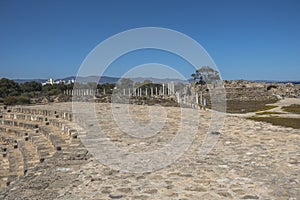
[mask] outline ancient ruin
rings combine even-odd
[[[85,119],[75,118],[71,102],[61,102],[42,105],[20,106],[2,106],[0,113],[0,142],[1,146],[0,167],[0,199],[298,199],[300,195],[299,183],[300,177],[299,159],[300,130],[278,126],[246,119],[246,115],[228,114],[221,132],[208,132],[211,121],[212,110],[196,110],[200,116],[199,127],[194,142],[178,160],[164,168],[150,172],[142,173],[128,173],[110,168],[97,160],[82,143],[82,139],[88,135],[87,127],[98,125]],[[155,151],[169,144],[174,136],[179,126],[181,109],[195,109],[195,107],[164,107],[167,118],[163,127],[159,133],[149,138],[135,138],[127,135],[118,127],[111,109],[120,109],[119,104],[101,103],[96,103],[95,108],[99,124],[108,137],[110,142],[129,152]],[[245,100],[246,93],[249,99],[267,98],[277,95],[284,97],[299,96],[299,85],[283,84],[266,84],[243,82],[226,82],[226,96],[230,99]],[[134,120],[142,126],[150,122],[148,105],[139,105],[131,104],[130,108]],[[219,137],[218,141],[211,152],[203,157],[199,156],[199,150],[207,134],[212,134],[212,137]],[[295,102],[300,99],[294,98]]]

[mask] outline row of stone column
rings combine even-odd
[[[92,96],[100,94],[100,91],[99,90],[87,89],[76,89],[72,90],[64,90],[64,94],[69,95],[84,96]],[[104,94],[106,93],[105,90],[101,93]]]
[[[126,95],[131,96],[146,96],[171,95],[175,95],[177,99],[177,102],[180,104],[186,105],[186,106],[195,108],[199,105],[205,107],[206,107],[207,103],[205,98],[203,98],[201,94],[196,93],[191,95],[183,94],[176,92],[174,94],[174,87],[171,86],[167,88],[166,89],[164,83],[161,88],[155,87],[147,88],[141,89],[143,88],[138,88],[134,89],[134,88],[121,89],[120,94],[126,96]],[[96,95],[101,94],[105,94],[105,89],[102,93],[98,90],[86,89],[77,89],[75,90],[66,90],[65,89],[64,94],[70,95],[83,96],[92,96]]]
[[[152,88],[154,87],[148,88],[143,88],[145,89],[140,88],[132,89],[132,94],[130,89],[128,89],[128,93],[126,93],[126,89],[123,89],[123,95],[141,96],[150,96],[167,95],[173,95],[176,93],[169,88],[165,88],[165,87],[164,83],[163,86],[159,88],[158,87]]]
[[[164,83],[163,86],[159,88],[158,87],[152,88],[154,87],[148,88],[132,88],[120,89],[119,94],[131,96],[148,96],[167,95],[174,95],[174,86],[173,88],[171,87],[165,88],[165,87]],[[65,89],[64,94],[68,95],[83,96],[91,96],[103,94],[104,96],[106,93],[106,91],[104,89],[101,93],[100,90],[86,89],[76,89],[74,90],[66,90]]]
[[[178,104],[193,108],[197,109],[201,108],[205,109],[207,105],[207,100],[204,98],[203,97],[201,93],[199,95],[197,92],[191,95],[183,94],[176,92],[176,96]]]

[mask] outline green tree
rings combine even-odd
[[[195,80],[197,85],[201,85],[217,83],[219,80],[220,82],[220,76],[218,71],[208,66],[204,66],[200,68],[195,72],[195,73],[191,75],[194,79]]]
[[[21,94],[21,90],[19,84],[15,82],[12,80],[10,80],[6,78],[2,78],[1,80],[0,78],[0,97],[3,98],[4,98],[8,96],[16,96]]]
[[[152,83],[152,81],[150,80],[144,80],[143,84],[151,85]]]
[[[34,81],[30,81],[32,82],[26,82],[20,85],[22,92],[32,92],[41,91],[42,89],[42,84]]]
[[[15,105],[17,102],[18,101],[16,97],[12,96],[6,96],[5,98],[4,96],[3,103],[6,105]]]
[[[133,86],[133,81],[131,79],[127,78],[123,78],[120,80],[120,84],[122,88],[132,88]]]
[[[195,82],[195,86],[194,84],[195,90],[200,92],[200,98],[201,100],[204,91],[207,90],[207,84],[212,84],[217,83],[220,79],[219,72],[208,66],[203,66],[195,71],[195,73],[191,75],[193,78]],[[203,102],[200,101],[200,106],[205,106]],[[205,102],[205,99],[204,100]]]
[[[97,85],[97,89],[99,89],[101,93],[102,92],[105,90],[105,93],[108,94],[112,94],[112,90],[114,89],[116,85],[111,83],[107,83],[103,84],[99,84]]]
[[[22,95],[22,96],[17,97],[17,104],[30,104],[31,103],[30,98]]]

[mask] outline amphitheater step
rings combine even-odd
[[[32,114],[16,113],[7,113],[1,117],[4,117],[0,120],[0,124],[13,127],[17,127],[29,129],[36,129],[41,126],[48,126],[53,128],[60,132],[66,133],[71,139],[76,139],[77,137],[77,131],[71,128],[73,123],[69,121],[68,122],[68,117],[66,120],[66,116],[70,116],[72,115],[65,112],[63,112],[63,114],[59,115],[63,118],[54,118],[51,116],[33,116]],[[44,109],[43,112],[45,112]]]
[[[54,147],[57,149],[55,150],[61,150],[62,148],[63,147],[67,146],[70,142],[70,138],[67,134],[63,134],[63,131],[56,128],[51,127],[47,126],[40,126],[39,129],[39,131],[49,139]]]
[[[10,183],[14,181],[19,177],[24,175],[24,166],[23,157],[21,152],[18,148],[14,148],[10,146],[12,145],[8,145],[8,152],[9,170],[8,183]]]
[[[64,120],[72,121],[73,116],[72,113],[65,111],[46,110],[44,109],[29,108],[19,107],[14,107],[12,110],[12,112],[18,113],[29,114],[33,116],[41,116],[57,118],[66,119]]]
[[[45,136],[40,133],[31,132],[30,134],[29,132],[29,137],[31,141],[34,145],[36,149],[36,151],[38,155],[40,160],[43,160],[52,156],[54,153],[55,152],[54,147],[51,143]]]
[[[27,129],[33,129],[38,128],[39,125],[36,123],[31,123],[24,121],[17,120],[5,119],[0,119],[0,125],[2,126],[6,126],[17,127]]]
[[[34,131],[25,130],[18,127],[11,127],[4,125],[6,126],[1,125],[0,130],[1,128],[0,135],[0,141],[3,136],[7,142],[8,141],[12,144],[16,138],[17,138],[22,141],[28,142],[35,148],[34,152],[41,156],[38,157],[45,159],[51,157],[54,153],[54,147],[51,143],[49,139],[42,134]]]
[[[28,141],[19,141],[18,144],[19,144],[19,148],[22,153],[24,161],[24,174],[29,170],[30,170],[36,166],[39,162],[39,157],[37,151],[36,153],[36,149],[32,143]]]
[[[0,156],[0,189],[6,187],[7,185],[8,178],[7,176],[9,173],[9,162],[7,154],[4,158],[1,154]],[[1,150],[5,148],[7,149],[7,145],[3,144],[1,144]]]
[[[18,113],[8,113],[3,115],[2,114],[3,120],[13,120],[18,121],[29,122],[34,123],[40,125],[52,125],[52,126],[64,131],[69,131],[64,127],[68,127],[67,124],[71,123],[71,122],[65,119],[53,117],[45,116],[34,116],[30,114]],[[9,123],[7,122],[2,122],[5,123]],[[22,126],[22,123],[21,124]]]

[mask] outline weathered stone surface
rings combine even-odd
[[[63,103],[59,104],[32,106],[26,108],[37,109],[35,115],[45,115],[50,123],[47,127],[65,143],[61,151],[52,150],[53,154],[30,170],[16,181],[11,183],[8,187],[1,190],[0,199],[139,199],[255,199],[297,199],[300,195],[300,168],[298,163],[300,159],[300,130],[275,126],[266,123],[250,121],[238,116],[227,116],[224,126],[220,132],[218,142],[210,153],[204,157],[199,157],[199,150],[209,128],[211,114],[210,111],[200,111],[199,129],[192,145],[180,158],[170,165],[157,171],[145,173],[128,173],[111,169],[97,161],[87,150],[78,139],[73,139],[66,133],[50,122],[53,117],[73,128],[80,128],[78,124],[68,121],[66,113],[71,111],[71,103]],[[112,141],[121,148],[129,152],[144,152],[162,148],[172,140],[176,134],[180,120],[180,108],[168,107],[166,111],[168,117],[164,126],[158,134],[145,139],[130,137],[120,130],[110,112],[111,108],[110,104],[97,104],[98,121],[102,128]],[[138,123],[144,124],[149,121],[147,106],[132,106],[133,119]],[[8,173],[8,158],[0,156],[0,173]],[[49,138],[43,135],[49,142],[48,144],[53,146]],[[17,109],[12,111],[17,113]],[[57,119],[55,115],[60,115]],[[9,145],[5,143],[0,145]]]

